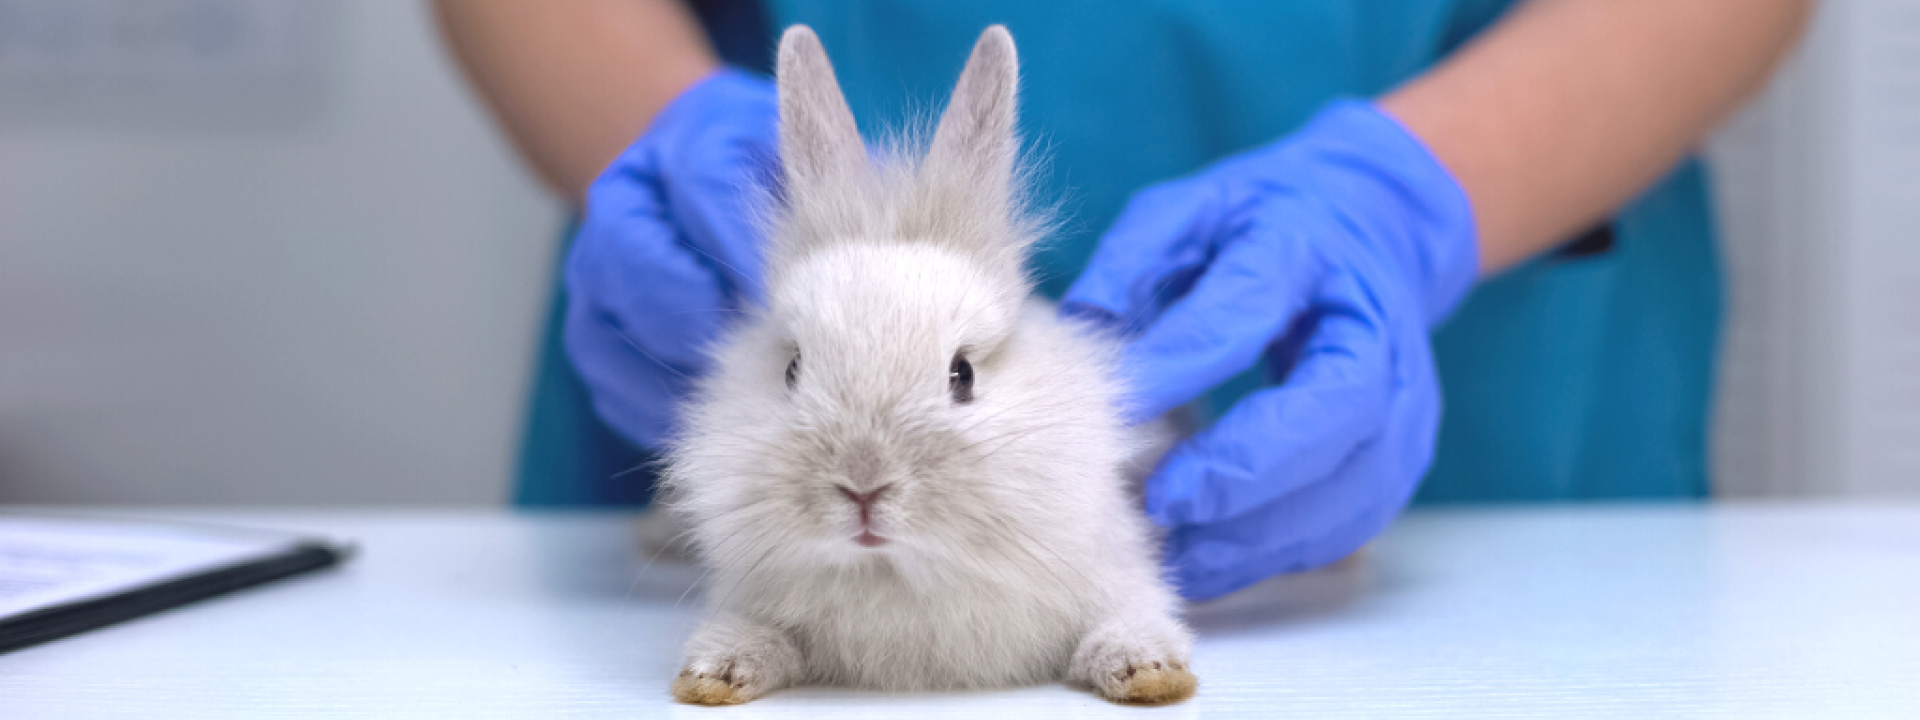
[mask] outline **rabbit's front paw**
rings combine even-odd
[[[679,702],[702,705],[730,705],[744,703],[785,685],[799,674],[801,659],[797,648],[785,634],[769,626],[755,623],[734,615],[722,614],[709,620],[689,641],[686,665],[671,685],[672,696]]]
[[[1170,658],[1151,660],[1141,658],[1114,664],[1106,670],[1104,679],[1095,681],[1095,688],[1107,699],[1120,703],[1154,705],[1174,703],[1191,698],[1197,690],[1198,680],[1182,661]]]
[[[672,683],[671,691],[675,701],[700,705],[731,705],[745,703],[758,697],[770,689],[764,674],[750,658],[735,656],[710,660],[697,660],[689,663]]]
[[[1197,677],[1189,670],[1186,643],[1158,633],[1140,633],[1137,627],[1104,627],[1083,640],[1073,659],[1073,675],[1109,700],[1120,703],[1154,705],[1174,703],[1193,697],[1198,687]]]

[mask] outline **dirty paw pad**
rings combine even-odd
[[[683,670],[671,685],[672,697],[678,702],[701,705],[731,705],[744,703],[755,698],[759,693],[742,677],[736,677],[731,667],[715,672],[702,672],[691,669]]]
[[[1120,703],[1157,705],[1181,701],[1191,697],[1197,692],[1198,678],[1182,663],[1168,661],[1129,665],[1124,669],[1114,671],[1108,682],[1102,683],[1101,692],[1109,699]]]

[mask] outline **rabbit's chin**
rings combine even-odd
[[[727,547],[727,557],[706,556],[703,561],[719,573],[744,572],[739,567],[721,567],[730,558],[759,559],[760,567],[751,570],[755,577],[740,580],[746,587],[786,582],[797,576],[810,575],[847,578],[882,578],[903,584],[921,592],[941,592],[945,586],[992,583],[993,566],[983,562],[982,548],[942,537],[936,532],[923,533],[897,525],[883,529],[842,528],[803,535],[758,535],[752,527],[739,527],[719,531],[709,528],[702,534],[730,536],[736,541]],[[1032,536],[1036,531],[1014,531]]]
[[[819,539],[809,545],[808,551],[789,554],[774,568],[771,561],[754,573],[759,577],[741,580],[745,586],[759,588],[754,596],[737,598],[735,605],[743,609],[762,603],[787,604],[778,585],[832,578],[854,587],[864,583],[895,585],[916,594],[939,593],[978,581],[973,571],[962,559],[967,554],[964,549],[890,539],[876,546],[864,546],[852,538]],[[762,554],[775,554],[772,547]]]
[[[811,552],[797,558],[796,565],[812,564],[823,570],[828,569],[891,565],[900,565],[927,561],[927,554],[908,537],[874,535],[863,539],[864,533],[855,533],[813,539],[808,542]]]

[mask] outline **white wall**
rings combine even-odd
[[[560,214],[519,167],[439,50],[425,3],[379,0],[0,0],[0,501],[178,503],[498,502],[504,497]]]
[[[1715,420],[1714,461],[1716,489],[1732,495],[1920,496],[1920,0],[1826,0],[1803,46],[1764,95],[1717,137],[1711,149],[1730,278],[1729,309]]]

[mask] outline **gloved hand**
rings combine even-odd
[[[1147,483],[1148,516],[1170,529],[1168,558],[1183,594],[1195,600],[1219,596],[1273,575],[1337,561],[1380,533],[1405,505],[1431,462],[1442,404],[1427,334],[1468,292],[1477,274],[1477,242],[1471,208],[1461,187],[1415,137],[1371,103],[1349,101],[1332,104],[1295,135],[1137,194],[1101,242],[1088,268],[1063,298],[1063,313],[1103,320],[1132,335],[1122,362],[1132,389],[1131,421],[1151,419],[1266,359],[1276,383],[1242,399],[1213,425],[1171,451]]]
[[[647,129],[590,187],[585,211],[564,267],[568,306],[563,328],[565,349],[589,390],[596,413],[619,433],[642,447],[657,448],[670,430],[672,407],[705,368],[704,350],[735,311],[759,299],[760,249],[750,210],[755,179],[775,167],[777,99],[771,81],[735,70],[720,70],[690,87],[660,112]]]

